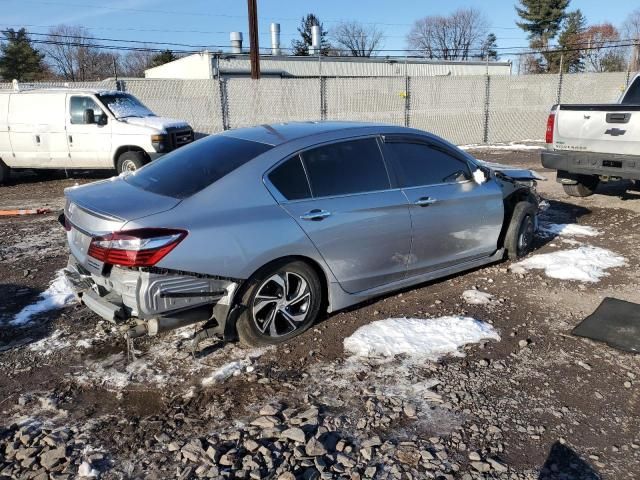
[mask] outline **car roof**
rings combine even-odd
[[[107,89],[83,88],[51,87],[53,88],[27,88],[19,90],[15,90],[9,89],[0,91],[0,94],[17,94],[21,95],[44,94],[121,94],[125,94],[129,92],[125,92]]]
[[[295,122],[264,124],[253,127],[230,130],[222,134],[237,138],[275,146],[279,145],[302,138],[335,131],[343,131],[348,130],[354,133],[358,130],[371,129],[372,127],[402,129],[404,128],[381,123],[358,122],[342,121],[302,121],[300,122]],[[406,129],[408,132],[412,129]]]

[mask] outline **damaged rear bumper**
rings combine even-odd
[[[136,337],[145,334],[154,335],[161,332],[200,322],[208,322],[208,326],[214,327],[215,332],[225,336],[225,327],[234,296],[240,282],[236,280],[179,272],[151,269],[131,269],[114,266],[110,267],[102,276],[88,271],[71,254],[65,272],[67,278],[74,287],[79,300],[91,310],[105,320],[118,324],[135,325]]]

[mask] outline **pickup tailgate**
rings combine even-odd
[[[637,155],[640,151],[640,105],[628,105],[605,104],[601,105],[559,105],[556,111],[554,142],[554,148],[558,150],[585,151],[612,154]]]

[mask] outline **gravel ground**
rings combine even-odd
[[[0,219],[0,478],[232,478],[255,479],[379,478],[640,479],[640,357],[570,335],[570,331],[607,296],[639,302],[640,194],[626,185],[605,185],[596,196],[585,199],[566,198],[551,172],[541,169],[537,151],[477,150],[478,158],[532,168],[549,178],[538,187],[551,204],[544,219],[557,223],[577,223],[603,232],[593,237],[539,236],[536,254],[571,249],[579,243],[607,249],[626,258],[626,266],[611,269],[597,284],[548,278],[542,270],[522,270],[504,262],[400,292],[327,317],[299,338],[275,348],[251,351],[236,344],[208,343],[192,355],[190,327],[136,343],[136,361],[127,362],[124,345],[116,329],[77,304],[36,315],[24,328],[8,324],[24,306],[34,303],[66,262],[64,236],[54,214]],[[385,361],[350,358],[343,350],[343,340],[365,324],[391,317],[433,318],[447,315],[469,316],[492,324],[502,339],[464,346],[464,356],[450,356],[434,362],[403,357]],[[25,173],[1,189],[0,208],[63,207],[62,188],[95,180],[99,175],[76,175],[72,178],[46,178]],[[462,293],[473,288],[493,295],[486,303],[468,303]]]

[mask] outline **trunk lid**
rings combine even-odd
[[[117,231],[122,230],[129,221],[170,210],[180,203],[179,199],[164,196],[143,190],[128,183],[121,177],[114,178],[77,187],[65,188],[65,195],[67,199],[65,210],[65,216],[69,229],[67,233],[67,239],[70,250],[79,263],[93,273],[101,274],[103,264],[87,255],[92,237],[98,236]]]

